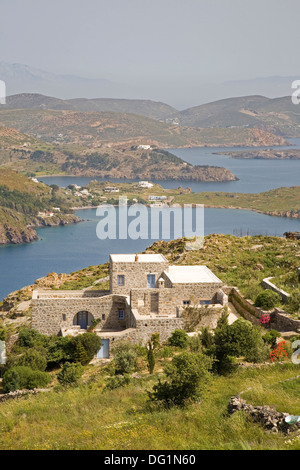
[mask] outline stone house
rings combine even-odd
[[[91,327],[93,320],[98,321],[94,331],[101,337],[103,346],[97,357],[108,357],[110,344],[115,341],[126,340],[136,343],[145,344],[150,338],[153,333],[160,333],[161,340],[165,341],[175,329],[184,328],[184,312],[186,306],[206,306],[210,318],[209,322],[215,323],[223,306],[229,301],[226,295],[222,290],[222,282],[205,266],[178,266],[170,265],[166,258],[160,254],[111,254],[109,263],[110,285],[110,291],[99,291],[88,289],[77,291],[34,290],[32,300],[32,327],[41,333],[47,335],[74,335],[83,333]]]

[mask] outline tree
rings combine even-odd
[[[187,334],[184,330],[183,330],[178,329],[173,332],[172,332],[171,336],[168,341],[171,346],[179,347],[179,348],[183,349],[187,347],[189,338]]]
[[[94,333],[84,333],[84,334],[73,337],[71,341],[74,347],[74,348],[76,352],[77,345],[79,341],[83,347],[84,348],[87,355],[87,362],[90,362],[97,353],[101,347],[101,338]]]
[[[74,359],[75,363],[79,363],[83,365],[85,365],[89,363],[89,358],[87,353],[86,350],[81,342],[82,341],[77,341],[76,344],[76,346],[74,354]]]
[[[212,359],[207,356],[200,353],[196,354],[184,352],[173,358],[172,363],[165,367],[165,372],[167,380],[163,382],[160,380],[153,388],[153,392],[148,393],[150,400],[163,403],[166,407],[177,406],[184,406],[189,402],[198,401],[210,377],[210,370],[212,367]]]
[[[151,341],[148,342],[147,353],[147,361],[149,373],[152,375],[154,370],[155,364],[154,346],[153,342]]]
[[[261,336],[259,328],[255,326],[250,322],[242,318],[240,318],[230,325],[226,325],[215,330],[214,340],[215,346],[215,354],[216,358],[223,370],[225,366],[230,366],[230,357],[243,357],[250,362],[259,362],[267,357],[267,349]]]

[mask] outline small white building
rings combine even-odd
[[[151,145],[140,145],[139,144],[138,149],[146,150],[150,150],[151,149]]]
[[[139,187],[144,188],[152,188],[154,185],[151,183],[147,181],[140,181],[139,183]]]

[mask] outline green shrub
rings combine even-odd
[[[104,390],[113,390],[118,388],[123,387],[130,384],[131,380],[130,376],[127,374],[126,374],[122,376],[119,375],[111,377],[108,379],[105,387]]]
[[[24,328],[20,330],[18,339],[17,344],[22,347],[31,348],[33,348],[39,346],[45,346],[47,343],[47,338],[43,335],[36,331],[37,330],[26,328]]]
[[[280,337],[281,336],[279,332],[273,329],[272,329],[269,331],[262,337],[265,343],[269,344],[270,346],[274,346],[276,343],[276,338]]]
[[[147,364],[150,375],[152,375],[154,370],[156,359],[155,361],[154,346],[152,341],[149,341],[148,343],[147,356]]]
[[[64,386],[73,386],[77,385],[80,379],[83,374],[84,369],[82,365],[79,363],[72,363],[66,362],[63,366],[62,370],[59,373],[57,377],[60,384]]]
[[[286,309],[288,312],[289,313],[293,314],[294,313],[299,313],[300,311],[300,291],[298,290],[291,294],[291,296],[287,304]]]
[[[137,355],[134,347],[130,343],[120,343],[115,346],[113,352],[114,356],[115,374],[120,375],[129,374],[136,370],[137,364]]]
[[[87,365],[88,364],[90,360],[86,351],[86,350],[80,340],[76,342],[75,351],[73,357],[75,363],[79,363],[83,365]]]
[[[169,345],[183,349],[187,347],[188,346],[189,338],[187,334],[184,330],[183,330],[178,329],[173,332],[168,340]]]
[[[235,357],[243,357],[250,362],[260,362],[266,353],[266,348],[264,347],[264,343],[260,333],[260,329],[248,321],[242,318],[240,318],[231,324],[215,330],[214,340],[215,346],[215,353],[218,360],[222,360],[226,357],[234,356]]]
[[[172,363],[165,366],[165,373],[168,379],[162,383],[161,379],[153,388],[153,392],[148,393],[150,400],[161,403],[168,407],[176,405],[183,406],[189,402],[198,401],[210,377],[210,370],[212,366],[212,359],[205,355],[201,354],[195,354],[184,352],[173,358]]]
[[[23,366],[16,366],[6,371],[3,377],[3,388],[6,393],[17,390],[26,389],[32,389],[47,386],[51,380],[51,377],[45,372],[37,370],[32,370],[31,368]]]
[[[264,310],[269,310],[281,304],[282,300],[279,294],[269,289],[266,289],[266,290],[260,293],[256,298],[255,302],[255,306],[263,309]]]
[[[94,333],[85,333],[72,338],[71,342],[74,348],[74,354],[79,341],[84,348],[86,352],[87,356],[87,362],[90,362],[97,353],[101,347],[101,338]]]
[[[47,366],[47,361],[45,356],[38,351],[34,349],[30,349],[24,353],[17,361],[16,365],[19,366],[23,366],[31,368],[32,370],[36,370],[45,371],[45,370]]]
[[[53,337],[49,340],[49,344],[47,348],[47,367],[49,368],[56,367],[64,363],[72,360],[73,346],[71,342],[71,338],[67,337]]]
[[[190,351],[195,353],[197,352],[201,352],[202,348],[201,334],[200,336],[199,334],[195,336],[191,336],[189,339],[189,347]]]
[[[4,327],[0,327],[0,341],[5,341],[6,337],[6,333]]]

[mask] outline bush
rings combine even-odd
[[[269,289],[266,289],[266,290],[260,293],[256,298],[255,302],[255,306],[263,309],[264,310],[269,310],[281,304],[282,301],[280,295],[273,291]]]
[[[127,374],[126,374],[122,376],[115,376],[108,379],[105,387],[104,390],[113,390],[118,388],[123,387],[130,384],[131,380],[130,376]]]
[[[78,384],[79,380],[83,374],[84,369],[82,365],[79,363],[72,363],[66,362],[57,377],[60,384],[64,386],[74,386]]]
[[[136,369],[137,365],[137,357],[135,351],[130,349],[128,350],[119,351],[114,355],[115,371],[116,375],[120,375],[129,374],[133,372]]]
[[[250,322],[242,318],[240,318],[233,323],[215,331],[215,344],[222,348],[228,355],[239,357],[245,357],[249,351],[259,344],[263,343],[259,328],[255,326]]]
[[[23,366],[31,368],[32,370],[36,370],[45,371],[45,370],[47,366],[47,361],[45,356],[43,355],[38,351],[34,349],[30,349],[24,353],[17,361],[16,365],[19,366]]]
[[[6,337],[6,333],[4,328],[2,327],[0,327],[0,341],[5,341]]]
[[[71,338],[67,337],[54,337],[50,339],[50,342],[47,348],[47,358],[48,368],[56,367],[64,363],[72,360],[73,346],[71,342]]]
[[[47,342],[47,338],[46,337],[35,330],[27,328],[24,328],[20,330],[18,339],[17,344],[22,347],[31,348],[33,348],[39,346],[45,346]]]
[[[156,362],[154,352],[154,346],[152,341],[149,341],[147,347],[148,345],[147,354],[147,364],[150,375],[152,375],[154,371],[155,364]]]
[[[187,334],[184,330],[183,330],[178,329],[173,332],[172,332],[171,336],[168,340],[169,345],[183,349],[187,347],[188,346],[189,338]]]
[[[165,371],[167,378],[165,382],[160,381],[153,388],[153,392],[148,393],[150,400],[163,403],[166,407],[175,406],[183,406],[189,402],[198,401],[210,376],[210,370],[212,366],[212,359],[202,354],[195,354],[184,352],[173,358],[172,363],[166,366]]]
[[[71,342],[74,348],[74,354],[78,345],[79,341],[85,350],[87,355],[87,362],[90,362],[97,353],[101,347],[101,338],[94,333],[85,333],[72,338]]]
[[[51,380],[51,377],[45,372],[37,370],[33,370],[28,367],[22,366],[16,366],[6,371],[3,377],[3,388],[6,393],[17,390],[28,389],[32,389],[47,386]]]
[[[114,360],[115,374],[118,375],[130,374],[136,369],[137,365],[137,356],[136,347],[127,342],[121,342],[115,345],[113,350]],[[145,347],[145,353],[147,351]]]
[[[90,358],[89,358],[87,353],[86,350],[81,342],[82,341],[77,341],[76,344],[75,351],[73,357],[75,363],[79,363],[82,365],[86,365],[90,362]]]
[[[267,358],[268,348],[265,344],[261,336],[259,328],[253,325],[245,319],[240,318],[231,324],[215,330],[214,343],[214,348],[212,348],[217,361],[216,364],[217,371],[220,373],[226,373],[231,371],[234,366],[234,364],[231,358],[234,357],[244,357],[246,361],[253,362],[262,362]]]
[[[281,336],[279,332],[273,329],[272,329],[269,331],[262,337],[264,342],[270,345],[270,346],[274,346],[276,343],[276,339]]]

